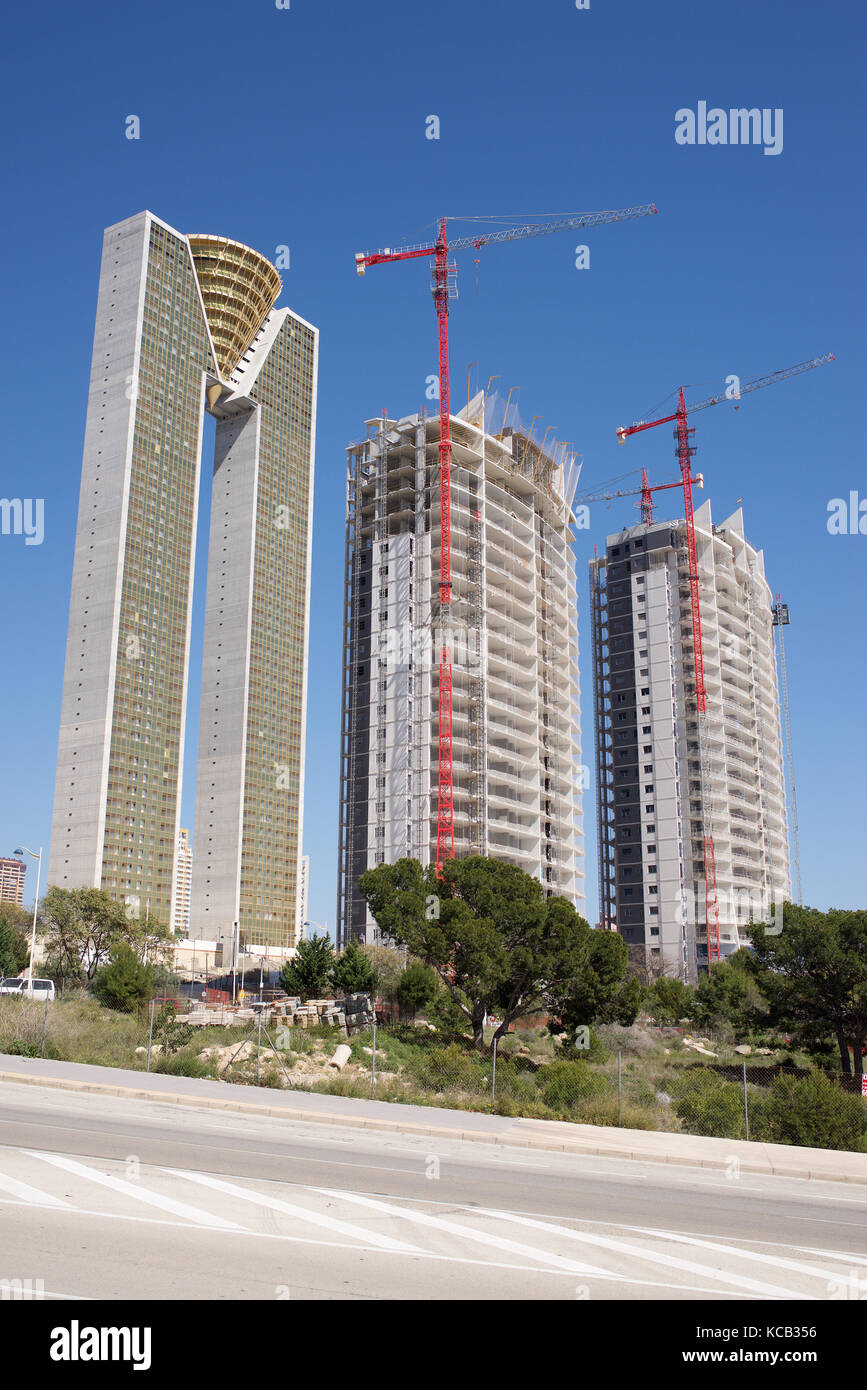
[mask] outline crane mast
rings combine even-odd
[[[691,462],[696,450],[690,441],[695,431],[688,424],[688,411],[694,412],[728,400],[734,401],[751,392],[787,379],[834,360],[834,354],[825,355],[755,379],[733,392],[727,390],[687,407],[684,386],[679,387],[677,408],[673,414],[651,421],[639,421],[617,430],[618,443],[623,444],[630,435],[670,422],[675,422],[676,455],[681,469],[684,500],[690,598],[696,683],[695,696],[700,756],[700,801],[702,821],[705,894],[705,917],[708,965],[720,959],[718,888],[712,818],[713,810],[704,719],[707,707],[698,566],[692,490]]]
[[[475,236],[457,238],[448,246],[447,217],[440,220],[435,245],[418,244],[359,254],[355,256],[357,274],[364,275],[368,266],[424,257],[433,258],[432,289],[438,323],[440,428],[439,451],[440,485],[440,639],[438,663],[438,801],[436,857],[436,878],[443,878],[443,861],[454,858],[453,744],[451,638],[448,621],[451,610],[451,527],[450,484],[451,444],[449,397],[449,352],[448,319],[456,266],[448,261],[449,250],[476,248],[565,230],[590,228],[612,222],[625,221],[657,213],[654,203],[624,209],[558,217],[543,222],[522,224]]]

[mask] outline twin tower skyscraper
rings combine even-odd
[[[257,251],[218,236],[181,234],[147,211],[107,229],[103,245],[73,573],[49,872],[52,886],[103,888],[134,912],[169,923],[181,807],[197,522],[205,413],[216,419],[202,670],[191,914],[197,936],[230,942],[235,931],[249,944],[294,945],[297,935],[301,852],[318,331],[287,308],[274,308],[282,283],[275,267]]]

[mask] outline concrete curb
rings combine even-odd
[[[798,1148],[785,1153],[785,1162],[771,1151],[785,1146],[755,1145],[756,1153],[742,1158],[742,1150],[748,1141],[725,1141],[697,1136],[671,1136],[674,1140],[688,1138],[694,1142],[729,1143],[731,1153],[702,1157],[666,1151],[643,1150],[638,1142],[618,1143],[595,1138],[606,1131],[599,1127],[575,1126],[583,1131],[594,1130],[593,1138],[583,1133],[555,1138],[536,1134],[489,1133],[485,1131],[420,1125],[409,1120],[370,1119],[346,1114],[268,1106],[213,1097],[201,1097],[130,1086],[54,1077],[28,1076],[20,1073],[0,1071],[0,1080],[65,1090],[249,1114],[260,1117],[411,1134],[442,1139],[456,1139],[534,1150],[546,1150],[580,1156],[606,1157],[720,1171],[728,1169],[736,1158],[739,1172],[802,1179],[867,1185],[867,1157],[862,1172],[838,1172],[816,1163],[798,1162]],[[544,1124],[563,1124],[556,1121],[533,1121]],[[811,1155],[824,1151],[804,1150]],[[634,1131],[636,1138],[646,1131]]]

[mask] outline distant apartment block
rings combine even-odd
[[[453,762],[455,856],[489,855],[513,862],[584,911],[584,867],[577,616],[570,502],[579,472],[563,445],[544,450],[518,422],[504,426],[504,412],[481,394],[451,421],[451,614],[439,611],[440,536],[439,417],[368,420],[366,438],[348,449],[338,942],[375,939],[375,926],[358,891],[358,877],[370,867],[409,856],[427,864],[436,859],[438,723],[437,664],[443,619],[449,617],[453,688]]]
[[[147,211],[107,229],[103,245],[72,587],[56,784],[49,882],[64,887],[99,886],[132,908],[170,922],[175,900],[201,452],[205,412],[216,420],[194,833],[197,860],[190,893],[194,935],[231,943],[236,922],[240,937],[290,946],[296,930],[304,772],[303,753],[318,333],[288,308],[275,308],[281,277],[265,257],[240,243],[209,235],[183,235]]]
[[[181,828],[177,840],[173,906],[170,926],[173,933],[189,934],[190,926],[190,911],[193,855],[187,828]]]
[[[23,906],[24,884],[27,865],[17,858],[0,858],[0,901],[10,902]]]
[[[636,525],[608,538],[605,555],[590,561],[591,574],[601,922],[614,925],[629,946],[649,963],[691,981],[708,963],[704,840],[712,838],[715,861],[721,958],[739,949],[749,917],[759,920],[791,891],[772,594],[765,577],[763,553],[746,542],[741,510],[714,526],[708,501],[695,514],[707,705],[700,736],[695,705],[696,675],[684,521]]]

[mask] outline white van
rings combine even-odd
[[[55,986],[53,981],[34,977],[31,982],[27,977],[8,977],[0,980],[0,995],[10,995],[51,1001],[55,1000]]]

